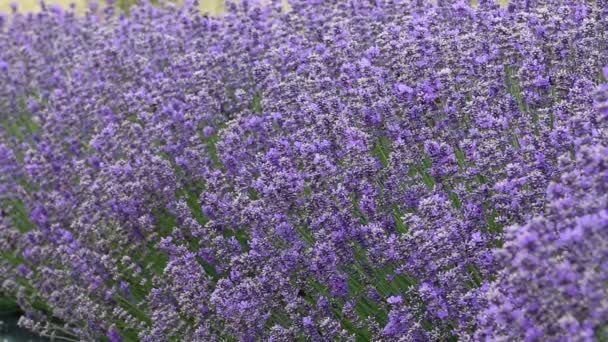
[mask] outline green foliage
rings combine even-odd
[[[20,310],[14,298],[7,294],[1,293],[0,291],[0,315],[6,315],[15,314],[19,312]]]
[[[390,158],[389,160],[390,153],[391,143],[388,137],[384,136],[380,136],[376,142],[372,150],[372,155],[378,158],[382,164],[382,166],[386,168],[389,164]]]

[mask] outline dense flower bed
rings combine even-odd
[[[0,17],[0,278],[2,294],[15,298],[24,313],[21,324],[41,334],[65,340],[140,341],[396,341],[602,341],[608,340],[608,85],[608,1],[513,0],[506,8],[487,0],[471,5],[462,0],[415,1],[293,0],[287,12],[279,1],[232,5],[223,17],[203,17],[192,2],[184,7],[143,5],[131,7],[128,15],[94,7],[83,16],[51,6],[36,14],[15,13]]]

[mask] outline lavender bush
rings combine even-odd
[[[279,1],[243,1],[218,18],[200,14],[195,0],[183,6],[141,3],[127,9],[92,6],[83,16],[50,5],[37,14],[14,12],[0,17],[0,293],[15,300],[24,314],[20,323],[39,334],[67,341],[592,341],[608,341],[608,29],[608,1],[514,0],[506,6],[487,0],[472,5],[464,1],[362,0],[293,0],[287,11]]]

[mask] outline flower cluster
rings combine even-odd
[[[584,341],[605,339],[608,333],[604,317],[608,316],[608,301],[606,297],[608,250],[606,233],[608,226],[608,151],[606,130],[599,130],[593,133],[598,142],[581,145],[575,155],[563,155],[558,162],[559,176],[547,187],[545,211],[524,224],[509,227],[505,235],[506,245],[496,253],[502,266],[497,280],[487,286],[483,298],[487,302],[479,317],[480,329],[477,333],[480,339],[494,338],[507,339],[520,338],[557,341],[570,340]],[[600,113],[593,116],[597,121],[608,122],[603,113],[608,90],[604,84],[599,87],[597,107]],[[608,75],[608,67],[603,73]]]
[[[66,340],[140,341],[309,341],[588,340],[608,339],[608,235],[608,85],[608,1],[514,0],[503,6],[492,1],[323,0],[264,1],[242,1],[217,18],[200,14],[196,0],[183,5],[140,3],[127,11],[93,4],[84,15],[48,5],[36,14],[13,13],[0,18],[0,293],[14,298],[24,313],[20,323],[40,334]]]

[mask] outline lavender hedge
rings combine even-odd
[[[14,13],[0,16],[0,293],[15,300],[24,314],[20,324],[42,335],[73,341],[608,341],[608,52],[608,0],[514,0],[506,7],[484,0],[475,5],[453,0],[294,0],[287,11],[278,0],[261,4],[247,0],[231,6],[223,17],[208,17],[198,13],[196,1],[183,6],[140,4],[125,11],[94,6],[84,15],[50,6],[35,14]]]

